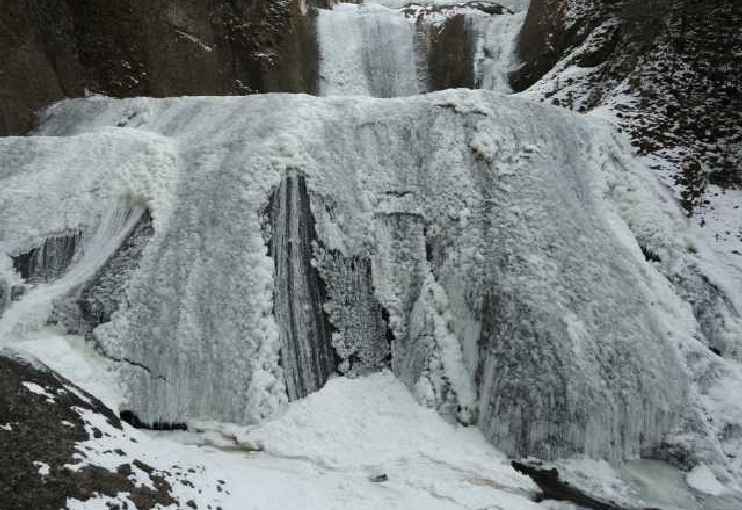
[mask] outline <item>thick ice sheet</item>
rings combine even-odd
[[[410,388],[417,388],[441,356],[462,359],[477,395],[479,423],[487,438],[511,454],[551,457],[574,451],[613,458],[637,455],[642,444],[659,442],[686,399],[685,376],[676,350],[680,339],[670,336],[653,281],[639,249],[610,200],[606,176],[636,172],[608,128],[559,111],[483,92],[452,91],[404,100],[325,100],[281,95],[249,98],[78,100],[56,105],[40,130],[49,134],[71,134],[121,123],[171,138],[178,149],[179,171],[170,220],[149,244],[138,275],[129,283],[129,307],[96,332],[101,343],[112,352],[149,367],[149,371],[132,369],[127,381],[133,407],[147,419],[181,420],[194,417],[247,423],[275,413],[285,399],[272,306],[272,265],[261,237],[260,218],[272,190],[287,170],[305,174],[320,240],[327,249],[370,259],[377,299],[390,313],[393,368]],[[451,317],[435,343],[417,344],[409,337],[411,311],[429,271],[446,295],[440,317]],[[466,390],[443,386],[433,400],[442,401]],[[461,355],[448,349],[450,335],[459,341]],[[440,365],[453,367],[462,362],[446,358]]]
[[[388,9],[374,4],[337,4],[330,10],[320,10],[317,25],[319,41],[320,67],[319,95],[327,96],[355,95],[377,97],[397,97],[414,95],[424,91],[425,83],[418,83],[417,58],[414,47],[415,26],[413,21],[406,18],[402,12]]]

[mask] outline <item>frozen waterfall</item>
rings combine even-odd
[[[43,326],[51,313],[54,300],[64,296],[93,277],[96,272],[118,248],[125,237],[138,221],[144,210],[141,205],[131,204],[126,196],[106,206],[107,210],[90,236],[52,237],[53,245],[60,245],[66,249],[61,253],[49,253],[52,249],[48,240],[37,251],[47,260],[41,260],[31,266],[37,266],[44,277],[49,275],[49,268],[58,269],[62,266],[68,266],[55,277],[49,277],[49,282],[37,284],[19,300],[11,305],[0,318],[0,338],[4,342],[8,342],[17,337],[22,336],[30,329],[37,329]],[[31,258],[38,258],[42,256],[35,253]]]
[[[25,218],[25,229],[5,228],[2,241],[23,251],[39,244],[28,237],[78,228],[87,211],[107,208],[95,198],[123,188],[145,194],[154,225],[136,266],[126,272],[126,298],[92,336],[106,354],[121,361],[131,409],[145,422],[207,419],[250,424],[275,414],[287,400],[312,392],[336,372],[352,375],[390,367],[423,402],[466,423],[477,422],[487,438],[510,454],[551,458],[576,452],[614,459],[629,457],[660,443],[677,416],[689,405],[688,381],[678,353],[680,343],[694,341],[666,315],[674,299],[657,290],[653,273],[625,225],[611,191],[647,171],[627,158],[628,150],[604,125],[565,112],[482,91],[447,91],[400,99],[334,98],[276,95],[243,98],[91,99],[66,101],[51,108],[40,127],[41,136],[2,141],[2,168],[50,168],[49,142],[63,155],[95,149],[95,157],[57,158],[59,174],[74,175],[74,194],[43,184],[35,201],[25,201],[23,194],[3,194],[4,210]],[[29,187],[25,179],[43,179],[41,171],[27,177],[19,170],[12,173],[13,188]],[[64,211],[63,218],[47,225],[45,209]],[[15,157],[21,145],[31,155],[22,161]]]
[[[408,96],[446,88],[482,88],[507,93],[511,92],[506,74],[514,68],[515,40],[525,17],[525,6],[515,2],[513,10],[484,2],[438,3],[399,5],[395,2],[382,2],[388,7],[375,3],[335,4],[332,9],[320,9],[317,26],[320,57],[319,95],[327,96],[358,95],[376,97],[393,97]]]
[[[401,12],[387,9],[373,4],[336,4],[332,10],[320,10],[317,27],[320,47],[320,74],[319,93],[324,96],[357,95],[379,97],[394,97],[414,95],[425,91],[424,86],[419,84],[414,47],[415,28]]]

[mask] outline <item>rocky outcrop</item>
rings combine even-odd
[[[655,0],[650,2],[635,0],[608,1],[556,0],[532,0],[519,41],[519,54],[523,65],[509,76],[516,92],[534,86],[531,91],[537,99],[583,112],[601,106],[609,107],[620,127],[630,133],[639,154],[655,154],[670,162],[676,170],[675,181],[680,190],[681,201],[689,214],[698,205],[708,182],[729,186],[742,186],[742,177],[735,163],[742,154],[742,96],[737,85],[742,79],[742,54],[734,49],[742,47],[742,4],[733,0],[677,1]]]
[[[114,471],[96,465],[78,448],[78,444],[109,434],[93,425],[90,416],[95,416],[117,430],[122,429],[118,417],[99,400],[38,362],[25,360],[5,351],[0,356],[0,450],[4,453],[0,457],[0,497],[6,510],[56,510],[67,507],[68,499],[83,501],[103,495],[114,497],[121,493],[129,493],[129,498],[138,510],[143,510],[177,503],[170,494],[171,485],[150,466],[139,460],[129,463],[124,461],[125,453],[121,451],[122,462]],[[131,476],[134,469],[147,473],[154,488],[134,482]]]
[[[317,53],[313,15],[305,15],[311,7],[299,0],[215,1],[198,0],[153,2],[142,0],[125,0],[120,2],[28,0],[10,0],[4,3],[0,33],[0,135],[24,133],[32,127],[34,110],[65,97],[79,97],[91,92],[120,97],[143,96],[230,95],[272,91],[312,93],[317,86]]]
[[[461,13],[447,19],[441,27],[426,27],[429,32],[430,48],[428,56],[428,68],[431,90],[441,90],[451,88],[474,88],[474,35],[471,24],[471,20]]]

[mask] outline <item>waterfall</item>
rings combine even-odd
[[[317,27],[320,57],[319,94],[323,96],[340,96],[401,97],[447,88],[480,88],[510,93],[507,75],[515,66],[515,45],[517,35],[524,21],[527,2],[514,0],[500,13],[493,13],[473,4],[446,2],[426,2],[427,6],[388,1],[379,3],[335,4],[332,9],[320,9]]]
[[[20,299],[9,306],[0,320],[0,339],[6,343],[23,337],[30,331],[42,327],[49,318],[55,300],[66,295],[76,288],[90,280],[113,254],[144,212],[142,205],[132,205],[126,196],[110,204],[97,226],[90,236],[73,237],[75,242],[63,237],[53,236],[44,242],[41,247],[33,251],[29,258],[24,262],[31,281],[37,281],[42,276],[48,280],[33,287]],[[59,270],[55,278],[50,276],[52,270]]]
[[[95,330],[96,340],[109,355],[130,362],[121,371],[131,410],[144,422],[180,422],[202,419],[251,424],[276,414],[288,398],[298,398],[320,387],[336,370],[352,374],[389,365],[421,401],[470,424],[476,421],[487,438],[510,455],[552,458],[577,453],[613,459],[631,457],[661,441],[676,413],[688,403],[688,379],[674,354],[683,335],[654,304],[667,295],[654,287],[651,272],[606,190],[634,185],[614,181],[644,170],[632,167],[628,151],[602,123],[488,91],[448,90],[401,99],[321,98],[277,94],[242,98],[93,99],[64,102],[39,127],[48,137],[33,137],[25,144],[66,143],[69,155],[85,145],[76,131],[98,134],[100,146],[94,158],[67,160],[59,174],[101,172],[100,161],[110,153],[126,165],[111,164],[106,179],[122,174],[135,190],[145,173],[132,174],[129,162],[143,152],[142,144],[124,142],[146,132],[150,159],[161,146],[177,151],[169,186],[148,186],[156,228],[127,284],[126,305]],[[76,210],[56,186],[45,186],[40,197],[53,209]],[[119,131],[113,140],[107,128],[134,114],[142,118],[143,127]],[[101,186],[95,178],[78,184],[77,195],[86,196]],[[1,166],[14,166],[17,140],[10,140]],[[40,177],[16,172],[19,190]],[[20,243],[26,234],[19,226],[7,232]],[[97,264],[74,263],[66,275]]]
[[[320,54],[320,76],[319,93],[324,96],[358,95],[376,97],[395,97],[413,95],[424,91],[418,82],[414,45],[414,25],[399,11],[387,9],[373,4],[338,4],[331,10],[319,10],[318,31]]]

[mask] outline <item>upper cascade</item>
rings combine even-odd
[[[517,3],[511,9],[500,4],[485,2],[429,2],[419,3],[381,2],[377,3],[341,3],[333,5],[332,9],[320,9],[317,24],[319,59],[319,75],[318,94],[323,96],[359,95],[377,97],[398,97],[451,88],[482,88],[510,94],[507,73],[515,67],[515,40],[525,18],[524,6]]]
[[[550,458],[577,453],[618,460],[683,443],[697,455],[725,463],[716,431],[694,425],[706,419],[709,388],[742,380],[731,365],[704,346],[695,317],[654,264],[647,262],[636,240],[663,247],[662,258],[678,267],[705,267],[683,245],[683,217],[646,168],[632,159],[630,149],[602,122],[490,92],[453,90],[401,99],[337,98],[279,95],[219,98],[121,99],[94,98],[64,101],[47,110],[36,137],[0,139],[0,216],[13,218],[0,239],[7,253],[19,253],[62,231],[88,231],[100,225],[110,197],[126,197],[132,205],[146,203],[154,225],[136,267],[126,272],[125,297],[109,320],[94,329],[90,338],[108,355],[121,361],[130,407],[143,422],[202,420],[253,423],[276,414],[286,401],[314,391],[336,372],[353,375],[389,367],[421,401],[466,424],[477,423],[489,440],[510,455]],[[0,259],[0,279],[18,279],[10,263]],[[12,191],[37,186],[37,200]],[[712,426],[723,427],[725,418],[719,410]]]

